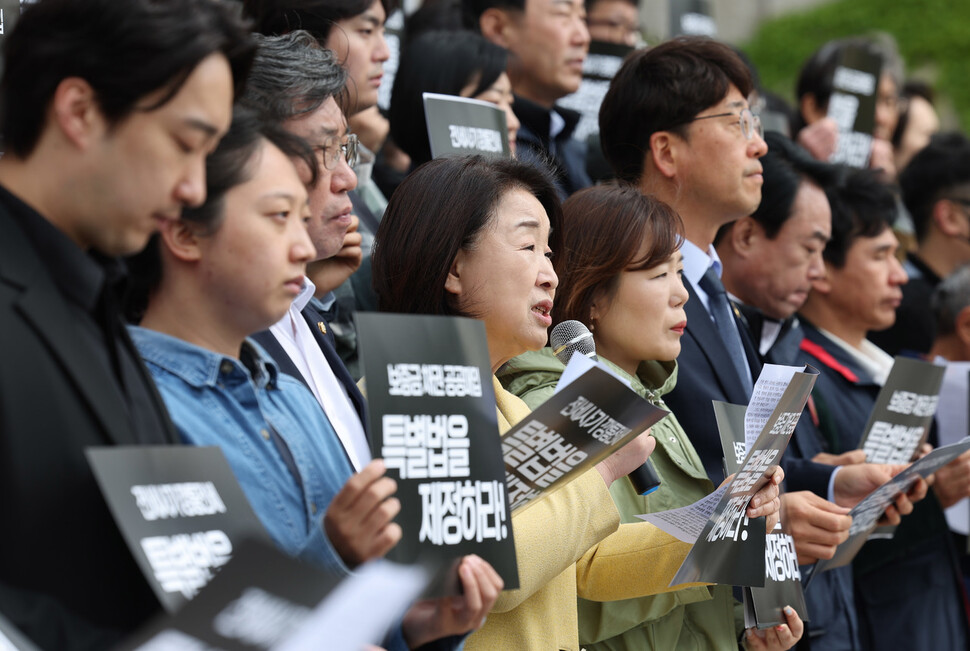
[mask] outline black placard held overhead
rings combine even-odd
[[[431,93],[423,93],[423,98],[432,157],[478,155],[511,158],[505,111],[491,103],[475,99]]]

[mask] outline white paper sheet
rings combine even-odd
[[[365,645],[378,643],[410,604],[424,589],[429,579],[429,572],[420,566],[405,566],[382,560],[370,562],[352,576],[341,582],[324,601],[319,604],[294,634],[275,647],[273,651],[309,651],[325,648],[331,651],[360,651]]]
[[[723,496],[728,486],[728,484],[719,488],[707,496],[690,505],[666,511],[639,515],[637,516],[683,542],[694,544]]]
[[[767,421],[773,412],[796,372],[804,371],[804,367],[765,364],[755,384],[745,415],[745,435],[746,449],[750,450],[762,432]]]

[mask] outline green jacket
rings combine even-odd
[[[648,649],[667,651],[737,650],[739,629],[736,623],[735,601],[729,585],[691,588],[654,596],[610,602],[578,601],[580,642],[589,651],[630,651]],[[615,482],[610,491],[623,523],[643,522],[635,515],[672,509],[691,504],[715,490],[696,452],[672,412],[651,428],[658,445],[650,457],[662,481],[661,487],[646,498],[638,495],[628,479]],[[496,374],[508,391],[519,396],[533,409],[550,397],[564,368],[547,347],[540,351],[526,353],[511,360]],[[677,374],[676,362],[645,362],[639,366],[637,377],[632,377],[605,359],[599,358],[630,382],[634,390],[655,405],[666,408],[661,397],[674,388]]]

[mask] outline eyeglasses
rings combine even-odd
[[[732,112],[695,117],[682,122],[679,124],[686,124],[699,120],[724,117],[735,116],[739,118],[739,123],[744,137],[748,140],[752,140],[756,134],[763,139],[764,137],[764,132],[760,116],[753,113],[750,109],[746,108],[740,111],[740,114]]]
[[[344,158],[349,166],[353,168],[359,163],[359,140],[357,134],[348,134],[346,137],[346,142],[340,142],[337,138],[333,138],[325,144],[314,147],[314,151],[322,153],[322,164],[328,170],[335,170],[337,167],[341,158]]]

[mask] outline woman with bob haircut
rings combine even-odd
[[[561,248],[561,212],[555,188],[546,175],[530,165],[513,160],[467,157],[438,159],[424,165],[407,178],[392,198],[379,230],[373,255],[375,286],[382,311],[428,314],[472,316],[484,322],[493,373],[514,356],[545,346],[558,279],[551,262],[552,251]],[[671,590],[667,586],[689,548],[646,523],[622,526],[607,487],[643,463],[655,443],[645,434],[591,470],[512,517],[519,568],[520,589],[502,592],[483,628],[468,638],[466,649],[579,650],[576,595],[603,601],[629,598]],[[529,408],[494,380],[500,431],[505,431],[529,414]],[[777,511],[777,487],[772,482],[759,499],[758,515]],[[631,572],[627,559],[631,553],[642,553],[647,571]]]
[[[683,224],[674,209],[628,185],[607,185],[581,190],[563,204],[563,249],[554,266],[563,279],[554,321],[577,320],[586,325],[593,334],[597,355],[638,393],[657,406],[665,408],[663,397],[676,383],[680,339],[686,325],[684,306],[689,296],[682,282],[682,258]],[[731,586],[716,585],[684,588],[656,596],[614,601],[579,598],[580,641],[588,650],[664,650],[737,649],[737,637]],[[639,523],[638,514],[663,511],[688,505],[715,491],[701,460],[672,412],[652,428],[657,445],[651,459],[662,481],[660,488],[646,497],[640,496],[627,477],[613,483],[610,491],[623,523]],[[507,363],[498,376],[506,388],[534,408],[550,397],[564,368],[548,348],[519,356]],[[795,611],[787,608],[788,624],[767,631],[763,639],[750,630],[745,640],[749,649],[788,649],[801,637],[802,623]],[[628,573],[649,563],[648,557],[626,559]],[[780,482],[782,474],[779,468],[772,477]],[[775,519],[772,514],[767,525],[773,528]]]

